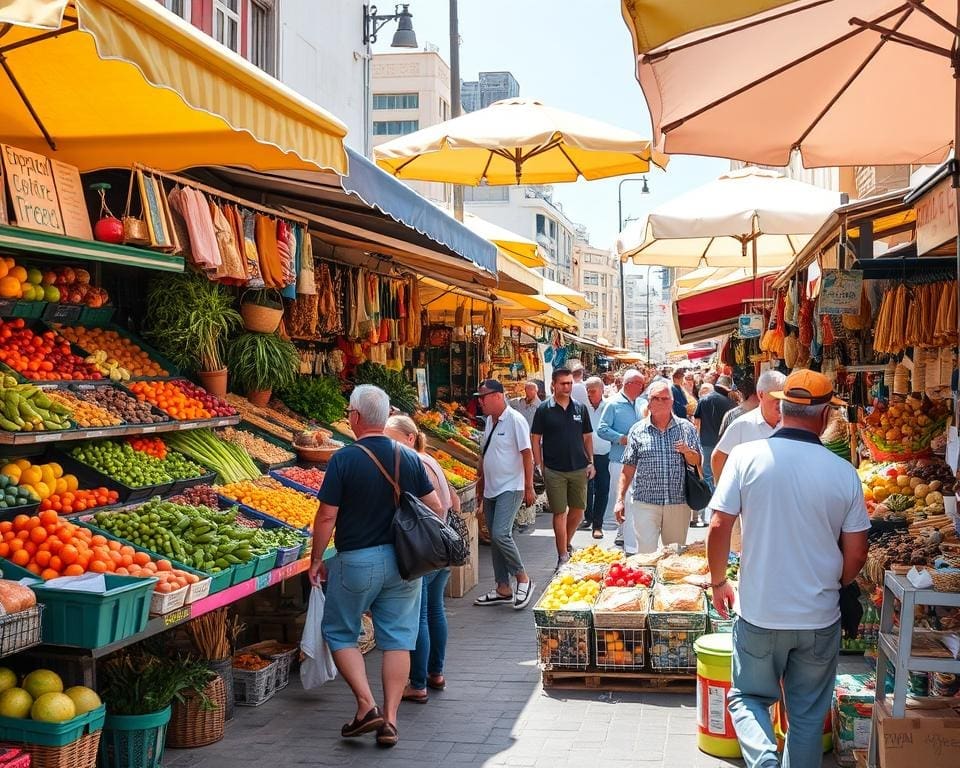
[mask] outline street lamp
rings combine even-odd
[[[640,177],[629,177],[620,180],[618,187],[618,235],[622,230],[623,226],[622,205],[622,186],[624,183],[642,181],[641,195],[651,194],[646,176]],[[621,347],[626,348],[625,296],[624,271],[623,261],[619,259],[620,304]],[[649,360],[649,327],[647,327],[647,357]],[[649,309],[646,316],[649,318]],[[648,286],[648,297],[649,295],[649,284]]]
[[[418,45],[412,22],[413,15],[409,12],[409,4],[396,4],[394,14],[378,14],[378,8],[374,5],[363,5],[363,27],[362,40],[365,46],[364,92],[364,124],[365,128],[364,143],[365,156],[370,156],[372,131],[372,96],[371,77],[372,45],[377,42],[378,33],[388,22],[397,21],[398,27],[391,42],[391,47],[415,49]]]

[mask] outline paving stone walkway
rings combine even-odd
[[[493,582],[488,548],[480,547],[480,584],[467,598],[447,600],[449,635],[446,665],[447,690],[431,693],[429,704],[403,703],[400,712],[400,743],[392,750],[378,749],[372,736],[343,741],[338,729],[353,716],[355,702],[340,678],[314,691],[303,691],[295,673],[289,687],[259,708],[238,708],[221,743],[194,750],[167,750],[163,768],[236,768],[241,765],[265,766],[323,765],[404,768],[428,768],[432,766],[512,766],[536,768],[594,765],[610,768],[643,765],[683,768],[744,765],[708,756],[697,749],[694,694],[545,691],[540,683],[532,612],[503,607],[473,607],[472,600]],[[537,597],[551,577],[556,559],[549,517],[540,515],[534,531],[518,536],[524,560],[536,583]],[[366,659],[374,691],[379,695],[379,653],[374,650]],[[591,542],[588,532],[578,534],[577,545],[584,546]],[[691,538],[703,538],[703,529],[691,529]],[[603,543],[612,547],[612,533]],[[835,765],[828,756],[823,765]]]

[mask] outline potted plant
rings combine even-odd
[[[139,649],[120,651],[102,663],[100,671],[100,692],[108,707],[100,747],[100,765],[106,768],[160,768],[172,703],[186,700],[185,696],[198,697],[203,706],[212,706],[205,690],[216,674],[201,663],[181,658],[163,658]]]
[[[271,295],[271,291],[266,289],[247,291],[241,296],[240,311],[243,321],[244,328],[249,331],[263,333],[274,333],[278,328],[283,316],[283,310],[282,299],[277,291],[272,291],[278,295],[276,299]],[[251,294],[249,300],[247,294]]]
[[[147,335],[172,362],[184,371],[196,372],[203,386],[213,394],[223,397],[227,389],[227,368],[224,362],[224,347],[227,336],[241,324],[240,314],[233,308],[233,298],[224,287],[207,279],[204,275],[189,272],[155,279],[148,289],[146,326],[148,330]]]
[[[234,384],[246,392],[248,399],[256,405],[261,406],[268,404],[273,389],[281,390],[291,385],[296,378],[299,367],[299,354],[293,343],[280,337],[275,333],[262,333],[248,332],[240,335],[229,343],[227,353],[228,366],[233,376]]]

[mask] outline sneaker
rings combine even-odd
[[[529,524],[518,525],[517,530],[519,534],[527,533],[533,526]]]
[[[535,585],[531,580],[524,583],[517,582],[513,607],[516,610],[520,610],[527,606],[532,599]]]
[[[622,546],[624,545],[624,541],[623,537],[621,533],[618,533],[614,541],[614,545],[617,546]]]

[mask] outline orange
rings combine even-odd
[[[44,525],[55,524],[59,523],[59,517],[56,512],[51,510],[47,510],[40,514],[40,520]],[[2,530],[2,524],[0,524],[0,530]]]
[[[64,574],[66,576],[78,576],[84,574],[84,568],[80,565],[75,563],[70,565],[65,569]]]
[[[97,573],[103,573],[107,570],[106,566],[104,562],[100,560],[92,560],[89,565],[89,571]]]
[[[0,279],[0,298],[20,298],[22,294],[22,289],[20,281],[11,276],[5,276]]]
[[[51,554],[47,551],[40,550],[36,553],[35,558],[35,562],[41,567],[46,567],[49,563],[51,559]]]
[[[43,542],[47,537],[47,530],[41,526],[37,526],[30,531],[30,535],[31,541],[38,544]]]
[[[58,556],[55,555],[50,558],[49,564],[48,564],[50,568],[59,573],[63,567],[62,559]]]
[[[0,278],[7,276],[9,271],[9,267],[5,261],[0,261]]]
[[[64,545],[59,554],[62,561],[65,565],[70,565],[76,562],[79,556],[77,548],[71,544]]]
[[[11,268],[8,273],[8,276],[16,279],[19,283],[23,283],[27,281],[28,275],[27,270],[23,266],[17,265]]]
[[[12,555],[12,562],[20,566],[25,566],[29,563],[31,558],[29,553],[23,549],[19,549]]]
[[[13,523],[13,528],[18,531],[23,530],[30,521],[30,517],[24,514],[19,514],[14,518]]]
[[[60,576],[59,572],[48,568],[42,571],[40,575],[42,579],[47,580],[57,578]]]

